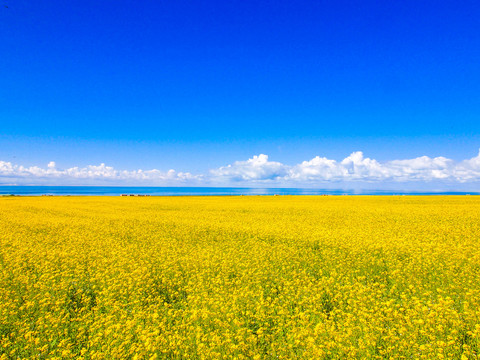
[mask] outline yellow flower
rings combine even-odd
[[[460,357],[458,339],[462,339],[462,360],[475,356],[474,347],[479,337],[480,280],[477,273],[480,263],[480,200],[476,197],[407,197],[290,196],[282,197],[46,197],[0,198],[0,285],[0,358],[82,358],[99,359],[116,358],[154,359],[159,358],[222,359],[411,358],[412,352],[421,359]]]

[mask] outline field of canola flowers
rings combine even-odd
[[[0,198],[0,359],[442,359],[478,359],[480,350],[480,198],[473,196],[388,196],[384,197],[362,196],[281,196],[277,197],[24,197]]]

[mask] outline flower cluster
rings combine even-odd
[[[477,359],[480,351],[480,198],[473,196],[365,196],[278,196],[264,197],[0,197],[0,359],[385,359]]]

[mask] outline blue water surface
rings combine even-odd
[[[339,190],[325,189],[303,188],[246,188],[224,187],[126,187],[104,186],[0,186],[0,195],[11,195],[34,196],[49,195],[92,196],[119,196],[123,194],[132,195],[173,196],[219,196],[232,195],[236,196],[245,195],[465,195],[469,194],[474,195],[480,195],[480,192],[416,192],[381,190]]]

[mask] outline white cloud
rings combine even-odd
[[[422,156],[414,159],[394,160],[381,163],[377,160],[366,157],[358,150],[339,162],[323,157],[317,156],[312,159],[293,166],[289,166],[278,162],[268,161],[268,156],[262,154],[245,161],[238,161],[230,165],[210,171],[216,180],[226,179],[231,181],[244,182],[253,181],[257,183],[275,181],[285,184],[340,182],[419,182],[444,181],[460,183],[475,181],[480,181],[480,154],[476,157],[456,163],[452,160],[444,157],[431,158],[427,156]]]
[[[475,189],[480,182],[480,153],[475,157],[457,162],[447,158],[422,156],[416,158],[381,162],[364,156],[363,152],[357,151],[340,161],[318,156],[295,165],[288,165],[274,161],[270,161],[267,155],[261,154],[244,161],[236,161],[229,165],[210,170],[208,174],[194,175],[188,172],[178,172],[174,170],[163,171],[155,169],[149,170],[119,170],[105,164],[59,169],[54,161],[49,162],[46,167],[17,165],[10,162],[0,161],[0,184],[70,184],[155,185],[159,186],[180,185],[226,185],[257,186],[262,183],[268,186],[323,186],[329,183],[369,183],[373,184],[400,183],[420,184],[437,183],[454,185],[475,183]]]
[[[326,159],[328,158],[322,157],[317,156],[309,161],[305,161],[301,163],[290,169],[289,173],[289,177],[293,180],[300,181],[307,181],[319,179],[329,180],[333,180],[344,176],[344,171],[340,168],[338,163],[334,160]]]
[[[203,177],[200,175],[195,176],[187,172],[178,172],[171,170],[164,172],[156,169],[148,170],[117,170],[104,164],[96,165],[91,165],[84,167],[75,167],[64,169],[57,169],[55,162],[51,161],[45,169],[37,166],[26,167],[19,165],[15,165],[9,162],[0,161],[0,182],[6,182],[7,179],[9,183],[15,182],[24,183],[81,183],[85,182],[90,183],[104,182],[113,183],[136,183],[134,182],[162,185],[199,181]]]
[[[462,182],[469,181],[478,181],[480,178],[480,149],[479,154],[475,157],[461,162],[455,167],[454,171],[454,175],[457,180]]]
[[[236,181],[277,180],[288,175],[288,167],[278,162],[268,161],[268,155],[261,154],[245,161],[237,161],[230,165],[211,170],[211,174],[218,179],[224,178],[223,179]]]

